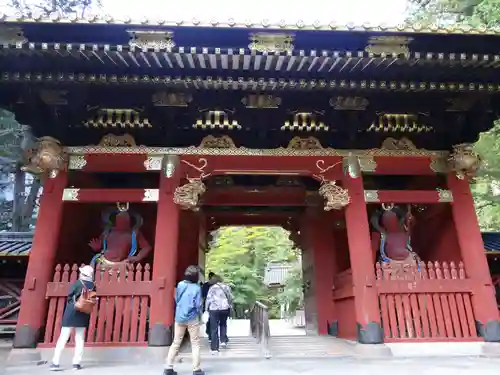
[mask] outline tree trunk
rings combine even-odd
[[[37,200],[41,187],[42,187],[40,179],[35,178],[32,183],[29,194],[25,201],[24,205],[23,216],[22,214],[23,219],[21,231],[29,231],[30,227],[31,221],[36,203],[36,198]]]
[[[15,172],[14,190],[13,203],[12,226],[12,231],[16,232],[21,231],[23,219],[23,207],[25,188],[25,173],[21,170],[19,166],[16,166]]]

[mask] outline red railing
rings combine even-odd
[[[471,303],[471,298],[474,288],[472,280],[466,278],[463,262],[458,264],[442,262],[428,263],[422,263],[418,266],[406,266],[396,269],[388,265],[376,264],[376,286],[378,291],[384,335],[387,342],[402,341],[459,341],[478,340],[474,315]]]
[[[94,311],[91,315],[89,327],[86,333],[86,344],[92,346],[147,345],[147,333],[149,306],[154,289],[151,279],[150,264],[144,266],[140,265],[130,268],[120,267],[100,269],[96,271],[96,291],[99,299]],[[78,277],[78,265],[57,265],[53,281],[47,285],[47,299],[49,299],[49,306],[43,346],[50,347],[55,346],[60,332],[62,318],[67,299],[67,295],[72,284]]]

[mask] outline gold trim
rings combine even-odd
[[[274,33],[260,32],[250,34],[250,43],[247,47],[252,51],[264,53],[284,53],[291,54],[294,48],[293,42],[294,42],[294,34],[278,33]]]
[[[446,159],[432,157],[429,166],[432,171],[438,173],[445,173],[449,172],[450,169]]]
[[[249,29],[256,28],[260,29],[299,30],[307,30],[311,31],[320,30],[324,31],[331,30],[341,31],[403,33],[442,34],[466,34],[489,35],[500,35],[500,28],[496,27],[487,28],[483,26],[475,27],[468,25],[456,24],[444,26],[438,25],[423,25],[419,23],[401,23],[397,25],[373,24],[366,22],[362,24],[338,24],[333,21],[327,24],[323,24],[319,22],[307,23],[302,20],[284,20],[277,22],[266,20],[259,21],[227,19],[213,19],[209,21],[202,21],[197,19],[185,20],[178,20],[154,19],[125,17],[121,19],[108,16],[91,15],[84,17],[73,16],[69,17],[49,16],[38,15],[31,17],[19,15],[11,16],[0,14],[0,20],[7,24],[12,23],[18,25],[24,23],[47,23],[52,24],[56,23],[75,24],[110,24],[146,27],[148,26],[226,28]]]
[[[379,202],[378,190],[365,190],[364,192],[365,202],[370,203],[374,203]]]
[[[120,75],[69,73],[56,72],[43,74],[34,72],[23,73],[17,72],[0,72],[0,82],[17,82],[21,83],[28,82],[42,83],[46,82],[59,83],[120,84],[146,84],[157,85],[187,89],[193,88],[197,90],[204,89],[242,90],[271,89],[285,90],[289,89],[299,91],[304,90],[323,90],[327,89],[338,90],[371,90],[413,92],[431,91],[436,92],[480,92],[495,93],[500,91],[500,84],[491,82],[485,83],[465,82],[467,83],[449,82],[390,81],[354,80],[329,80],[315,79],[307,80],[264,78],[223,77],[181,76],[176,77],[168,76],[140,75]]]
[[[376,171],[377,165],[376,161],[374,160],[373,156],[369,156],[361,155],[358,159],[359,164],[362,172],[370,172],[372,173]],[[388,151],[390,150],[385,150]]]
[[[129,134],[118,135],[112,134],[107,134],[101,138],[100,142],[99,142],[98,146],[90,146],[90,147],[113,148],[132,148],[136,147],[136,143],[134,137]]]
[[[144,189],[144,195],[142,201],[147,202],[157,202],[159,199],[159,189]]]
[[[313,149],[297,149],[280,147],[275,149],[252,149],[243,147],[231,148],[203,148],[194,146],[186,147],[149,147],[145,146],[125,147],[112,147],[94,146],[79,146],[67,147],[63,150],[73,155],[94,154],[137,154],[160,155],[171,154],[180,155],[221,156],[225,155],[232,156],[331,156],[347,156],[352,155],[361,157],[360,162],[365,158],[371,158],[381,156],[404,157],[426,157],[447,158],[450,152],[446,151],[412,150],[413,151],[401,150],[385,150],[381,149],[359,150],[340,150],[331,148]]]
[[[75,188],[67,188],[63,190],[62,200],[65,201],[78,201],[79,199],[78,200],[79,190],[81,189]]]
[[[201,142],[199,146],[199,148],[216,148],[229,149],[236,148],[236,146],[233,140],[229,136],[225,135],[218,137],[211,135],[207,135],[209,136],[204,137]]]
[[[438,189],[440,188],[436,189],[438,193],[438,201],[441,203],[448,203],[453,202],[453,195],[451,191],[450,190]]]
[[[144,162],[145,169],[149,171],[158,171],[162,169],[163,160],[163,156],[157,156],[159,155],[151,156],[148,155],[147,159]]]
[[[68,168],[70,170],[80,170],[84,168],[87,163],[87,162],[84,155],[72,155],[69,157]]]

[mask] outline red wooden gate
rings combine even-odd
[[[422,263],[418,266],[406,266],[396,271],[385,264],[376,264],[376,286],[378,290],[382,321],[386,342],[415,341],[458,341],[479,340],[476,329],[475,319],[471,303],[471,297],[474,287],[472,280],[466,278],[463,262],[457,266],[453,263],[430,263]]]
[[[96,271],[96,291],[99,299],[94,311],[91,315],[89,328],[86,334],[86,344],[92,346],[147,345],[147,332],[149,305],[154,288],[151,279],[150,264],[138,265],[134,268],[128,269],[124,267],[108,268]],[[62,317],[67,299],[67,295],[72,284],[78,277],[78,265],[71,266],[67,264],[63,266],[57,265],[53,281],[47,285],[47,298],[50,300],[44,339],[42,346],[49,347],[55,346],[60,332]]]

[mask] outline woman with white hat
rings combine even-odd
[[[73,360],[73,370],[81,370],[81,361],[83,356],[85,336],[85,329],[89,327],[90,313],[83,308],[82,305],[89,302],[88,300],[82,302],[82,296],[86,297],[89,293],[94,291],[95,285],[93,280],[94,270],[91,266],[87,265],[79,268],[79,278],[72,286],[67,298],[66,308],[63,315],[61,332],[57,342],[54,354],[50,368],[51,372],[60,370],[60,358],[73,329],[75,332],[75,350]],[[96,302],[89,301],[91,304]]]

